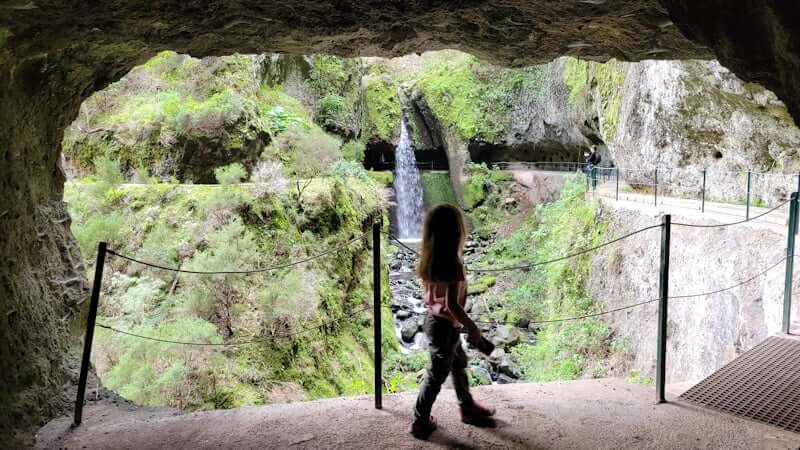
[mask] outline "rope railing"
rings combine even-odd
[[[380,248],[380,223],[373,223],[371,228],[373,261],[373,305],[352,310],[344,317],[297,329],[295,331],[226,342],[198,342],[154,336],[150,336],[96,321],[104,264],[107,254],[124,260],[156,269],[180,273],[204,275],[227,274],[256,274],[296,266],[334,253],[366,237],[370,232],[363,233],[326,250],[298,260],[272,266],[242,270],[203,271],[171,267],[142,260],[108,249],[105,242],[99,243],[95,269],[95,277],[90,302],[83,356],[80,372],[74,425],[80,424],[87,380],[92,341],[95,327],[133,338],[176,345],[208,347],[229,347],[249,345],[289,338],[325,328],[345,320],[351,320],[353,315],[372,308],[375,369],[375,408],[382,409],[381,302],[382,267]],[[787,275],[784,302],[784,328],[788,329],[789,311],[791,305],[792,265],[794,258],[794,236],[797,232],[797,195],[792,193],[792,198],[754,217],[749,216],[749,202],[752,173],[748,173],[748,216],[742,221],[710,225],[692,224],[676,222],[677,226],[702,228],[725,227],[751,222],[774,212],[791,202],[789,218],[789,242],[787,246],[787,256],[772,264],[764,270],[732,285],[710,291],[669,296],[669,250],[671,215],[664,215],[662,223],[641,228],[602,243],[552,259],[495,268],[467,268],[470,273],[495,273],[513,271],[527,271],[535,268],[564,261],[594,252],[649,230],[661,228],[661,256],[659,284],[659,297],[606,310],[571,316],[528,322],[535,325],[584,320],[625,311],[659,301],[656,385],[659,403],[664,402],[667,314],[669,300],[709,296],[732,290],[752,282],[785,262]],[[599,179],[609,180],[615,172],[618,183],[620,170],[613,168],[597,168],[587,177],[593,177],[595,181]],[[534,165],[534,167],[559,167],[577,170],[586,165],[581,163],[551,163]],[[387,238],[418,257],[418,252],[391,233],[387,233]],[[476,320],[482,324],[497,324],[510,322],[494,320]],[[658,173],[654,172],[654,198],[658,193]],[[705,196],[705,171],[702,191]],[[645,183],[637,183],[642,186],[652,186]]]
[[[786,260],[787,258],[783,257],[763,271],[746,279],[729,286],[716,290],[691,294],[677,295],[671,295],[666,298],[671,299],[681,299],[697,297],[708,296],[732,290],[750,283],[763,276]],[[544,324],[580,320],[602,316],[660,301],[660,297],[649,300],[595,313],[578,316],[547,320],[535,321],[528,322],[531,324]],[[510,322],[497,320],[485,321],[476,320],[475,323],[488,324],[507,324]]]
[[[574,258],[600,249],[638,234],[649,230],[662,227],[661,223],[639,229],[593,247],[553,259],[526,264],[495,269],[485,268],[468,268],[467,271],[475,273],[492,273],[521,270],[529,270],[533,268],[558,262]],[[418,256],[418,252],[400,241],[396,236],[389,234],[390,239]]]
[[[777,210],[789,203],[792,200],[787,200],[783,202],[761,214],[740,221],[718,224],[692,224],[677,222],[673,222],[672,224],[677,226],[699,228],[712,228],[725,227],[732,226],[754,221],[760,218],[772,213]]]
[[[229,274],[247,274],[262,273],[286,268],[306,263],[338,251],[347,246],[362,239],[371,233],[371,231],[367,231],[358,236],[325,251],[302,259],[283,264],[275,265],[263,268],[246,270],[220,271],[199,271],[168,267],[153,263],[140,260],[117,252],[111,249],[106,250],[108,254],[139,264],[156,269],[180,273],[204,275]]]
[[[233,346],[249,345],[267,342],[277,339],[286,339],[311,332],[321,330],[329,325],[339,323],[348,320],[352,320],[352,315],[360,313],[372,308],[372,306],[368,306],[349,312],[349,316],[335,320],[329,321],[313,327],[307,327],[291,333],[286,333],[249,340],[239,341],[232,341],[220,343],[198,342],[179,341],[143,335],[120,329],[101,323],[96,324],[98,327],[106,329],[112,332],[137,338],[147,340],[178,345],[226,347]]]

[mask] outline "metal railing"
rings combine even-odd
[[[740,221],[710,225],[700,225],[672,222],[670,214],[663,215],[661,224],[651,225],[595,246],[570,252],[562,257],[544,261],[533,261],[502,268],[479,267],[469,271],[478,273],[486,272],[526,271],[541,266],[560,262],[592,252],[652,229],[660,228],[660,255],[658,297],[618,308],[572,317],[553,318],[532,323],[544,324],[588,319],[658,302],[656,373],[656,393],[659,404],[665,402],[667,348],[666,344],[669,300],[713,295],[736,288],[761,277],[785,260],[785,278],[782,329],[786,334],[790,333],[793,262],[795,255],[795,236],[798,230],[798,193],[793,191],[789,200],[758,216]],[[727,227],[753,221],[782,207],[789,202],[790,208],[786,256],[760,273],[727,287],[713,291],[669,296],[669,286],[671,227]],[[105,260],[109,255],[122,258],[136,264],[141,264],[160,270],[187,272],[177,268],[172,268],[142,261],[123,255],[108,248],[107,242],[99,242],[95,267],[95,272],[89,307],[74,415],[74,427],[81,424],[95,326],[136,338],[163,341],[178,345],[213,345],[218,346],[245,345],[264,341],[264,339],[222,343],[208,343],[165,340],[117,329],[97,322],[98,309],[102,287]],[[188,272],[197,275],[220,273],[252,274],[305,263],[331,253],[342,247],[365,238],[371,233],[372,241],[373,294],[372,304],[373,318],[374,372],[374,405],[377,410],[382,408],[383,383],[381,337],[381,284],[383,267],[381,253],[381,221],[371,223],[370,230],[333,248],[302,260],[270,267],[247,270],[232,270],[220,272]],[[390,234],[389,238],[412,252],[417,252]],[[593,182],[599,179],[597,168],[589,172]],[[280,337],[287,337],[313,329],[308,329]]]

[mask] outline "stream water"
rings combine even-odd
[[[406,125],[405,118],[401,118],[400,131],[400,138],[395,153],[395,171],[393,184],[397,206],[396,212],[398,239],[416,239],[421,236],[422,218],[424,211],[422,186],[419,171],[416,165],[416,159]]]

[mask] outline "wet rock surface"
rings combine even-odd
[[[469,358],[469,366],[473,381],[482,384],[515,382],[521,378],[520,369],[511,352],[513,346],[525,342],[532,342],[535,338],[533,332],[527,329],[527,322],[522,328],[514,324],[502,324],[489,320],[488,314],[499,307],[481,297],[487,291],[483,291],[479,294],[469,294],[465,308],[471,319],[487,323],[479,323],[483,333],[497,348],[489,355],[484,355],[466,342],[465,335],[462,335],[462,342]],[[411,251],[399,246],[390,263],[390,287],[392,294],[392,309],[396,333],[403,352],[427,351],[428,339],[423,330],[423,322],[427,311],[422,296],[421,284],[415,274],[416,255]],[[469,265],[492,241],[471,239],[465,245],[465,260]],[[474,282],[473,277],[468,277],[468,282]]]

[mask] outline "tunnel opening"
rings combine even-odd
[[[365,169],[376,171],[393,171],[395,168],[395,156],[396,146],[389,141],[377,140],[371,140],[365,145],[363,165]],[[447,155],[443,147],[432,149],[418,149],[414,148],[415,161],[419,170],[432,170],[447,171],[449,166]]]
[[[548,32],[534,42],[513,30],[531,29],[540,16],[537,3],[514,5],[515,17],[528,25],[515,24],[505,36],[514,36],[512,40],[485,39],[481,33],[459,36],[433,31],[433,38],[422,42],[420,32],[443,20],[440,11],[427,11],[411,8],[386,16],[350,3],[320,16],[324,26],[296,27],[298,13],[277,5],[269,14],[259,7],[259,13],[273,15],[276,21],[266,37],[254,22],[238,20],[234,12],[220,14],[219,21],[234,26],[228,36],[220,35],[217,21],[211,29],[192,14],[169,15],[156,19],[132,6],[125,6],[124,33],[116,31],[107,18],[121,16],[102,4],[91,10],[77,8],[65,15],[61,9],[11,6],[0,20],[0,95],[7,123],[0,135],[6,163],[0,166],[1,190],[8,202],[0,212],[3,233],[2,254],[9,260],[0,292],[8,300],[4,341],[19,370],[2,379],[7,388],[3,404],[29,413],[8,415],[1,431],[21,429],[62,412],[67,401],[55,394],[75,377],[67,373],[67,356],[56,362],[68,344],[76,342],[75,327],[85,308],[86,282],[75,240],[69,230],[70,218],[61,204],[63,176],[58,165],[59,142],[64,128],[78,113],[78,106],[91,92],[115,80],[157,49],[174,47],[198,55],[264,51],[264,41],[272,42],[269,50],[289,52],[328,51],[347,54],[366,53],[399,54],[413,49],[438,48],[459,38],[464,47],[513,65],[541,62],[564,53],[564,44],[573,43],[567,51],[603,60],[622,54],[636,60],[648,57],[708,58],[713,52],[747,80],[765,83],[787,101],[791,112],[797,111],[798,90],[790,73],[797,73],[795,51],[769,38],[776,31],[794,43],[796,30],[783,24],[786,8],[778,5],[748,11],[758,20],[746,21],[726,7],[709,14],[707,6],[669,1],[635,5],[635,10],[612,1],[592,6],[593,16],[600,22],[599,40],[587,45],[585,31],[554,37]],[[560,30],[583,30],[585,17],[574,27],[575,10],[546,10],[544,22],[557,24]],[[608,45],[603,38],[611,31],[615,37],[620,29],[630,29],[653,37],[629,43]],[[338,40],[340,23],[364,23],[364,40]],[[469,6],[459,17],[482,16],[487,11]],[[472,21],[471,27],[454,28],[456,34],[475,27]],[[38,34],[41,29],[59,30],[49,34]],[[733,21],[737,27],[719,26]],[[79,12],[82,21],[72,20]],[[32,321],[43,326],[31,328]],[[749,37],[744,42],[737,33]]]

